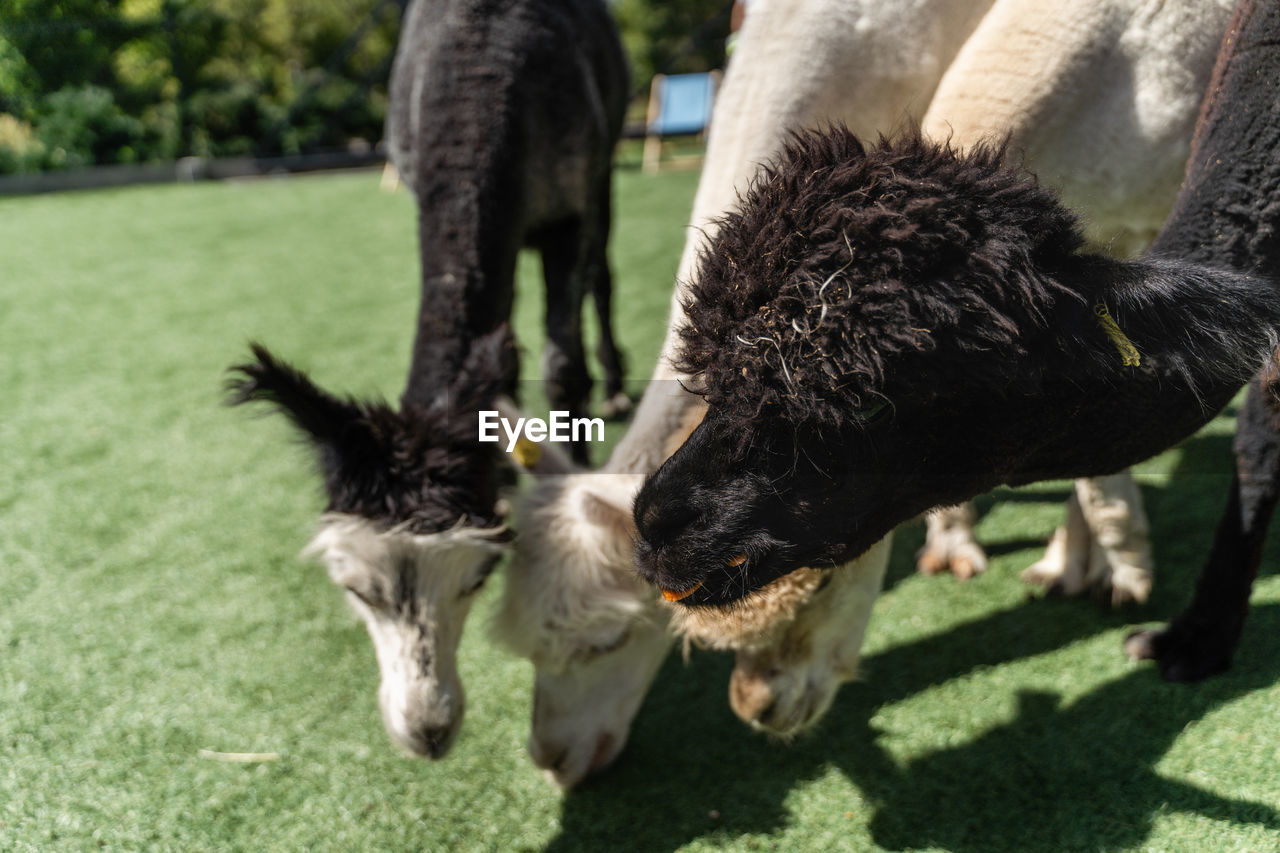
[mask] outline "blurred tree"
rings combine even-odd
[[[44,148],[30,124],[19,120],[10,114],[0,113],[0,174],[17,172],[38,171],[44,160]]]
[[[386,83],[406,0],[0,0],[0,115],[8,115],[0,141],[0,172],[24,168],[54,168],[89,162],[126,162],[186,155],[268,155],[340,148],[357,139],[380,140],[386,105]],[[636,92],[646,90],[652,73],[706,70],[722,66],[732,0],[617,0],[611,4],[631,58]]]
[[[173,157],[184,155],[270,155],[345,146],[356,136],[372,142],[380,138],[386,103],[385,88],[405,0],[0,0],[0,115],[8,115],[0,141],[0,172]]]
[[[145,136],[141,121],[123,113],[110,90],[96,85],[73,86],[69,85],[43,99],[38,125],[40,138],[47,152],[47,164],[56,168],[80,166],[96,163],[132,162],[138,159],[138,147]]]
[[[647,91],[650,80],[655,73],[677,73],[705,71],[723,67],[725,56],[725,40],[729,34],[729,19],[733,4],[732,0],[683,0],[677,3],[666,0],[616,0],[612,6],[632,67],[633,88],[638,92]]]
[[[5,0],[0,6],[0,38],[21,60],[23,84],[45,94],[71,86],[95,85],[110,89],[116,86],[112,57],[118,49],[134,35],[131,25],[120,14],[121,0]]]

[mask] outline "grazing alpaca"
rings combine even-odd
[[[514,384],[516,359],[508,326],[517,251],[527,242],[542,249],[547,282],[547,375],[552,403],[573,411],[585,403],[588,381],[581,350],[579,312],[585,289],[594,287],[598,307],[607,318],[608,271],[603,252],[608,230],[611,157],[628,91],[621,45],[607,11],[599,0],[418,0],[407,12],[392,77],[388,130],[394,162],[418,199],[421,260],[421,304],[412,361],[399,408],[333,397],[260,347],[233,384],[232,402],[273,402],[311,439],[319,456],[330,503],[307,553],[318,555],[366,622],[382,672],[379,698],[387,731],[393,740],[412,753],[438,758],[447,752],[461,727],[466,699],[456,671],[456,649],[473,595],[508,546],[503,520],[494,507],[507,473],[495,444],[480,444],[477,412]],[[602,321],[611,381],[621,380],[606,321]]]
[[[551,408],[584,415],[590,385],[581,336],[581,306],[590,291],[600,318],[602,359],[610,411],[626,408],[621,358],[613,341],[610,313],[611,279],[605,250],[610,230],[612,154],[621,130],[629,90],[625,57],[614,25],[600,0],[502,0],[415,0],[406,13],[390,82],[387,136],[391,160],[418,201],[422,299],[406,396],[430,396],[455,373],[465,352],[457,344],[486,333],[510,317],[517,253],[526,244],[541,252],[546,283],[546,339],[542,369]],[[586,444],[574,443],[575,458],[586,462]],[[508,382],[516,380],[513,360]]]
[[[373,642],[381,675],[379,701],[386,730],[396,743],[415,754],[438,758],[446,754],[460,728],[466,700],[456,669],[456,648],[472,599],[506,548],[509,535],[495,509],[502,478],[496,445],[479,443],[477,410],[489,405],[499,389],[509,340],[505,326],[476,342],[455,381],[428,400],[403,403],[399,412],[384,404],[338,398],[318,388],[305,374],[280,361],[259,345],[252,348],[256,360],[233,368],[239,375],[229,382],[232,404],[259,401],[275,405],[310,440],[317,454],[328,500],[319,528],[305,552],[322,558],[332,581],[347,591],[348,601],[365,622]]]
[[[1280,6],[1242,0],[1230,27],[1206,98],[1187,184],[1168,226],[1162,231],[1154,250],[1199,261],[1280,274],[1280,97],[1275,86],[1280,77]],[[1138,632],[1125,643],[1130,656],[1156,659],[1165,679],[1195,681],[1229,668],[1246,617],[1251,586],[1259,568],[1267,528],[1280,497],[1280,362],[1272,360],[1251,383],[1237,421],[1235,474],[1228,502],[1191,604],[1163,630]]]
[[[1275,348],[1280,317],[1280,288],[1263,278],[1151,256],[1128,263],[1083,253],[1077,220],[1031,177],[1004,164],[1002,151],[980,146],[963,155],[914,135],[866,148],[844,128],[799,134],[719,227],[690,290],[679,368],[700,379],[710,412],[688,440],[643,486],[634,503],[641,571],[649,581],[694,606],[724,606],[797,567],[835,564],[858,556],[898,524],[930,508],[956,503],[997,486],[1111,473],[1164,450],[1208,422]]]
[[[640,480],[639,475],[602,475],[575,479],[572,488],[561,489],[558,477],[543,480],[516,506],[520,532],[517,543],[546,557],[539,560],[523,560],[518,550],[505,570],[504,594],[494,626],[496,637],[513,652],[532,661],[535,671],[532,728],[527,748],[532,759],[554,782],[567,789],[612,762],[625,746],[632,721],[673,640],[668,628],[669,614],[654,591],[633,572],[630,537],[616,532],[614,523],[629,523],[629,513],[616,511],[615,505],[628,506]],[[579,512],[592,515],[592,522],[578,526],[576,539],[563,537],[563,520]],[[542,492],[556,488],[556,501],[547,501]]]
[[[497,638],[515,653],[531,660],[535,667],[534,710],[528,752],[554,782],[567,789],[610,763],[624,748],[634,716],[673,640],[672,628],[698,645],[738,651],[728,693],[733,710],[750,725],[785,738],[813,725],[826,711],[840,686],[854,675],[862,633],[848,629],[849,624],[865,624],[888,562],[888,541],[850,567],[840,583],[827,583],[832,575],[805,570],[779,579],[757,594],[754,608],[690,616],[687,610],[674,610],[635,574],[631,506],[641,475],[576,472],[547,445],[535,487],[520,497],[517,512],[520,530],[494,628]],[[696,425],[704,411],[697,405],[665,445],[672,452]]]

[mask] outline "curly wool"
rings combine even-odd
[[[1067,290],[1053,273],[1076,260],[1082,239],[1077,219],[1029,174],[1006,164],[1005,147],[978,147],[963,154],[912,133],[867,147],[843,126],[795,134],[780,159],[764,171],[733,212],[721,220],[690,289],[677,367],[702,379],[707,400],[747,421],[765,415],[840,425],[892,397],[895,372],[909,370],[911,355],[939,348],[998,351],[1013,359],[1025,354],[1024,333],[1044,326],[1044,309]],[[996,358],[989,377],[969,375],[968,382],[1004,383]]]

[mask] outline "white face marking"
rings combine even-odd
[[[380,672],[379,702],[387,733],[399,746],[414,754],[440,758],[448,751],[460,728],[465,708],[465,695],[456,670],[456,650],[473,598],[505,550],[492,536],[497,531],[462,528],[426,535],[381,529],[365,519],[344,515],[329,515],[305,552],[320,557],[334,583],[344,588],[351,606],[363,619],[374,646]]]
[[[536,668],[532,730],[528,746],[531,757],[560,785],[567,788],[614,759],[625,745],[632,721],[673,640],[667,628],[669,612],[658,604],[657,592],[642,581],[633,569],[631,541],[603,518],[590,518],[582,511],[584,494],[607,498],[610,504],[628,506],[641,478],[592,474],[550,478],[539,483],[523,502],[520,538],[508,569],[500,613],[494,627],[500,639],[516,653],[531,660]]]
[[[554,672],[538,665],[536,657],[532,728],[528,744],[529,755],[560,787],[572,787],[592,772],[612,762],[626,745],[630,726],[673,641],[663,619],[647,619],[624,626],[616,639],[601,645],[588,641],[568,663]]]

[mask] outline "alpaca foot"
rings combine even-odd
[[[967,581],[987,569],[987,555],[973,537],[973,512],[970,505],[934,511],[927,518],[926,542],[917,555],[917,569],[921,574],[932,575],[950,571],[958,580]]]
[[[1056,529],[1041,559],[1021,573],[1020,578],[1024,583],[1045,588],[1050,595],[1072,597],[1080,595],[1085,589],[1085,569],[1087,552],[1082,546],[1080,530],[1073,530],[1073,512],[1069,503],[1068,510],[1068,525]]]
[[[1149,550],[1109,549],[1095,541],[1081,541],[1073,537],[1067,527],[1056,530],[1043,558],[1021,573],[1023,583],[1045,587],[1052,596],[1075,597],[1090,593],[1116,608],[1135,603],[1140,604],[1147,600],[1154,583]]]
[[[1085,584],[1098,590],[1104,596],[1109,588],[1112,606],[1118,606],[1132,602],[1143,603],[1149,596],[1153,581],[1152,560],[1148,538],[1148,526],[1139,489],[1129,472],[1077,481],[1075,489],[1091,541]]]
[[[1224,653],[1212,643],[1196,642],[1195,638],[1171,626],[1163,629],[1142,629],[1129,634],[1124,641],[1124,651],[1131,660],[1155,660],[1164,680],[1172,682],[1196,682],[1229,669],[1231,665],[1231,654],[1229,650]]]
[[[610,421],[621,420],[630,414],[634,407],[634,402],[625,392],[620,390],[609,397],[600,404],[600,417]]]
[[[1144,603],[1149,596],[1153,582],[1152,561],[1147,534],[1147,523],[1136,488],[1128,474],[1112,477],[1078,481],[1067,505],[1066,523],[1056,530],[1042,559],[1021,574],[1024,582],[1045,587],[1053,594],[1074,597],[1089,592],[1117,607],[1132,603]]]
[[[922,548],[917,556],[917,567],[919,572],[926,575],[934,575],[949,571],[959,580],[965,581],[986,570],[987,564],[985,553],[975,542],[965,546],[960,546],[951,551],[926,547]]]
[[[1130,560],[1124,559],[1125,555],[1119,554],[1121,561],[1117,564],[1113,564],[1111,572],[1111,604],[1114,609],[1131,604],[1144,604],[1149,597],[1153,583],[1153,573],[1150,567],[1149,551],[1141,555],[1136,555]]]

